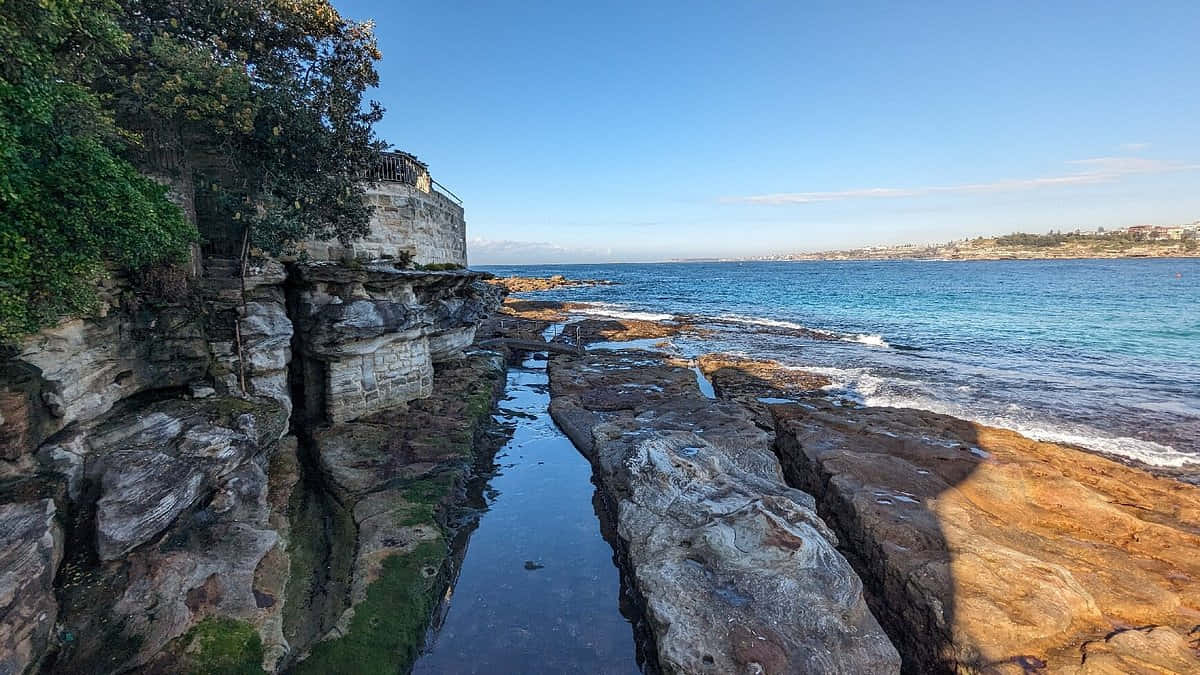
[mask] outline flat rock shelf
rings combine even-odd
[[[500,404],[501,417],[514,427],[512,437],[495,456],[498,469],[483,490],[486,509],[468,543],[458,577],[445,599],[441,620],[414,666],[413,673],[579,672],[617,674],[643,673],[633,626],[623,613],[637,616],[624,598],[619,569],[614,560],[614,550],[603,534],[605,517],[591,480],[592,468],[550,418],[545,355],[538,355],[509,370],[506,397]]]

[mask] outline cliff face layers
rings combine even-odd
[[[151,305],[118,282],[106,290],[107,312],[41,332],[0,366],[0,674],[143,670],[147,672],[219,671],[242,666],[276,670],[293,664],[321,640],[352,633],[354,607],[369,599],[373,582],[418,547],[431,590],[442,577],[445,540],[434,506],[449,495],[472,461],[475,436],[495,397],[497,360],[482,354],[465,354],[478,319],[494,307],[493,295],[475,290],[476,275],[467,271],[413,272],[384,263],[283,265],[267,259],[252,263],[242,279],[240,263],[212,260],[188,297]],[[360,479],[350,491],[327,457],[339,452],[385,460],[388,478]],[[420,406],[469,399],[474,407],[440,420]],[[427,436],[456,439],[451,452],[430,452]]]
[[[420,271],[399,269],[383,261],[349,267],[333,263],[309,263],[295,266],[293,312],[300,327],[298,338],[304,370],[306,416],[314,419],[324,415],[333,423],[346,421],[417,398],[428,396],[432,390],[433,363],[451,359],[472,343],[477,323],[494,307],[491,294],[476,287],[479,275],[460,271]]]

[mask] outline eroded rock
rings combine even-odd
[[[746,410],[736,404],[703,398],[689,369],[666,364],[659,355],[638,351],[591,352],[581,357],[555,357],[551,362],[551,412],[556,422],[596,467],[601,484],[617,503],[617,522],[656,641],[660,665],[668,672],[827,672],[898,672],[900,658],[866,606],[858,577],[835,548],[836,538],[816,515],[812,497],[785,484],[780,467],[770,450],[770,436],[753,424]]]
[[[256,573],[267,554],[278,547],[281,538],[270,518],[267,468],[275,452],[295,453],[295,443],[281,442],[287,423],[287,412],[274,400],[213,397],[201,400],[168,399],[131,404],[91,426],[80,427],[41,453],[56,459],[76,497],[76,541],[60,582],[65,633],[71,637],[60,644],[54,667],[64,671],[92,666],[116,669],[155,664],[165,668],[179,655],[170,645],[207,616],[235,617],[258,627],[282,609],[264,601]],[[88,515],[93,513],[94,535],[90,535]]]
[[[1084,672],[1200,672],[1200,658],[1184,649],[1158,647],[1167,632],[1107,635],[1115,629],[1156,626],[1185,636],[1200,617],[1200,489],[1144,472],[1086,452],[928,412],[885,408],[846,408],[812,400],[804,404],[775,407],[778,451],[792,483],[816,495],[823,517],[839,533],[846,551],[870,585],[872,606],[897,643],[911,672],[1021,672],[1020,668],[1075,673],[1083,655]]]
[[[63,554],[63,536],[56,519],[56,507],[50,498],[30,502],[0,504],[0,673],[18,675],[38,661],[53,633],[58,611],[53,584],[55,575]]]
[[[323,263],[295,264],[294,318],[298,326],[307,393],[306,419],[326,419],[337,424],[430,395],[432,391],[433,363],[458,357],[473,340],[478,321],[495,307],[496,295],[480,292],[475,283],[484,275],[466,270],[428,271],[402,269],[384,260],[351,266]]]

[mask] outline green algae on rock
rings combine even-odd
[[[461,359],[439,364],[431,397],[318,431],[313,437],[313,450],[333,496],[351,515],[353,539],[348,548],[354,554],[347,574],[350,604],[325,636],[296,667],[298,673],[363,673],[400,671],[415,659],[439,598],[448,581],[449,533],[445,517],[445,507],[455,500],[480,453],[480,436],[503,386],[504,361],[494,352],[474,352]]]
[[[263,672],[262,665],[264,651],[261,639],[256,629],[248,622],[216,617],[210,617],[201,621],[180,639],[185,648],[179,664],[183,672],[193,675],[258,675]]]
[[[444,582],[440,572],[447,555],[445,540],[439,537],[420,545],[408,553],[390,555],[384,559],[379,578],[367,588],[366,597],[354,609],[354,614],[344,635],[317,644],[310,655],[295,669],[298,675],[337,673],[379,673],[401,671],[400,665],[413,662],[419,649]]]

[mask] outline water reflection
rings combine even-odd
[[[501,673],[534,672],[641,673],[633,628],[622,613],[635,614],[623,594],[612,548],[602,535],[593,503],[595,493],[590,466],[548,417],[548,385],[544,361],[527,360],[520,368],[509,369],[506,399],[501,402],[501,412],[514,427],[512,438],[496,455],[497,471],[483,494],[488,509],[471,535],[458,577],[430,645],[414,666],[414,673]]]

